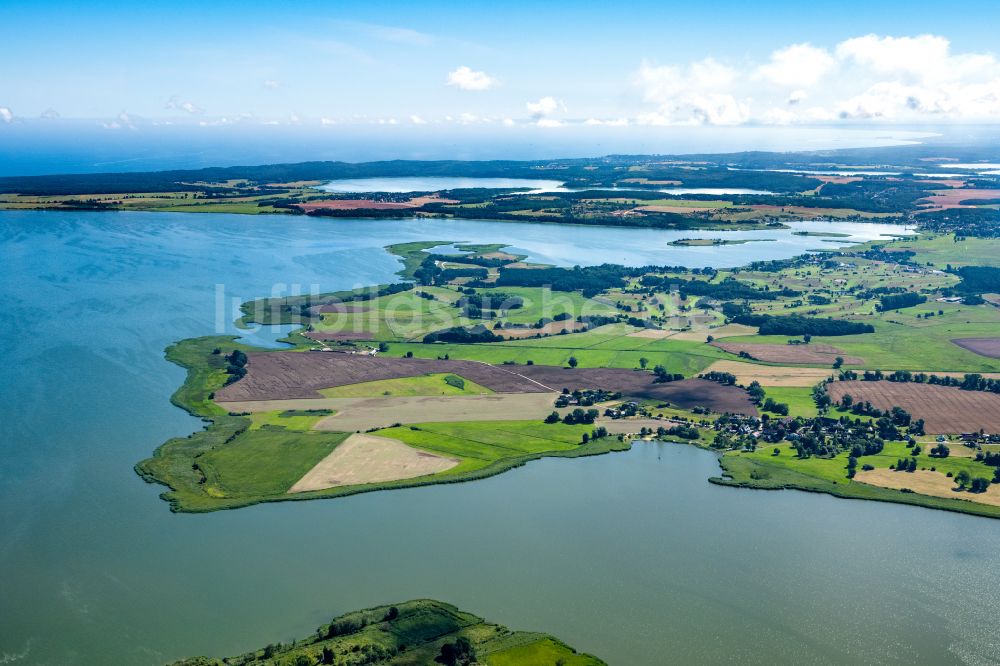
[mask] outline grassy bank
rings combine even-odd
[[[846,477],[847,454],[843,454],[832,459],[812,458],[803,460],[794,458],[794,453],[786,446],[777,447],[782,452],[777,456],[772,455],[773,447],[769,445],[754,453],[728,452],[719,457],[723,475],[709,479],[714,484],[768,490],[789,489],[830,494],[841,498],[871,500],[900,503],[1000,519],[1000,507],[959,499],[949,499],[875,486],[854,481]],[[863,463],[880,456],[865,456],[858,459]],[[951,459],[952,464],[962,465],[969,462]],[[886,465],[891,453],[885,453],[882,463]],[[943,471],[942,462],[936,464]]]

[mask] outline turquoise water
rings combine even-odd
[[[230,302],[219,312],[215,297],[252,297],[314,284],[330,290],[389,280],[400,263],[379,248],[391,240],[453,240],[510,242],[538,259],[581,264],[632,258],[634,263],[703,263],[791,255],[811,240],[776,231],[778,241],[712,249],[669,247],[676,233],[497,223],[321,220],[278,216],[0,212],[0,284],[6,305],[2,338],[4,378],[0,390],[0,664],[157,664],[189,654],[228,654],[304,634],[341,611],[414,597],[437,597],[515,628],[545,630],[617,664],[778,663],[988,664],[996,661],[1000,579],[1000,521],[805,493],[737,490],[706,483],[719,470],[713,454],[680,445],[643,444],[626,453],[579,460],[542,460],[488,480],[322,501],[269,505],[205,515],[175,515],[131,469],[167,437],[188,433],[201,425],[167,402],[183,373],[162,359],[163,347],[178,338],[212,333],[231,316]],[[866,236],[897,232],[892,226],[806,225],[810,229],[849,229]],[[257,335],[272,342],[278,334],[263,329]]]

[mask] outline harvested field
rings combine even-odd
[[[833,175],[815,174],[809,174],[809,177],[823,182],[824,183],[845,184],[853,182],[862,181],[863,177]]]
[[[755,380],[765,387],[811,387],[834,373],[831,369],[800,367],[769,366],[736,361],[720,360],[708,367],[702,372],[727,372],[736,376],[739,384],[748,385]]]
[[[968,189],[960,188],[947,190],[935,190],[933,195],[921,200],[921,203],[925,203],[927,207],[921,208],[920,212],[953,208],[962,208],[975,207],[975,202],[980,201],[1000,200],[1000,189]]]
[[[904,488],[920,494],[951,499],[955,499],[1000,506],[1000,486],[993,484],[985,493],[975,493],[955,490],[956,486],[954,480],[941,472],[926,470],[919,470],[912,472],[899,472],[883,468],[857,472],[854,480],[871,485],[899,490]]]
[[[565,321],[555,321],[547,323],[540,328],[507,328],[493,331],[497,334],[502,336],[506,339],[520,339],[531,338],[538,334],[545,335],[551,335],[558,334],[564,330],[571,332],[578,331],[587,328],[584,323],[571,320]]]
[[[350,398],[331,399],[331,407],[337,411],[335,415],[321,420],[313,428],[317,430],[349,432],[361,431],[400,424],[435,422],[527,420],[540,420],[552,412],[557,395],[553,393],[513,393],[475,396],[433,396]]]
[[[456,466],[461,461],[412,448],[396,439],[364,434],[353,434],[322,460],[289,489],[288,493],[298,493],[341,486],[358,485],[406,479],[438,473]]]
[[[636,210],[644,212],[674,213],[681,214],[696,212],[701,212],[714,211],[725,206],[716,205],[696,206],[646,205],[636,208]]]
[[[757,411],[744,390],[733,386],[727,386],[701,379],[690,379],[666,383],[654,383],[652,372],[614,368],[577,368],[573,369],[550,366],[534,365],[519,367],[519,372],[555,390],[566,388],[570,390],[601,389],[620,392],[627,397],[658,400],[671,403],[685,409],[700,406],[706,407],[716,412],[728,412],[757,415]]]
[[[949,187],[954,188],[960,188],[965,187],[967,181],[959,179],[949,179],[933,178],[935,179],[915,180],[914,182],[924,183]]]
[[[672,338],[676,340],[699,341],[705,341],[709,335],[716,339],[728,337],[751,335],[757,334],[759,328],[731,323],[715,328],[700,328],[677,332]]]
[[[838,381],[828,385],[828,394],[837,403],[846,394],[850,394],[856,402],[865,400],[883,411],[899,405],[915,417],[924,419],[926,433],[931,434],[953,434],[984,430],[988,433],[1000,433],[1000,394],[975,391],[965,391],[955,387],[913,383],[902,383],[883,381]]]
[[[215,400],[219,402],[276,400],[296,398],[322,398],[319,389],[378,380],[403,378],[439,373],[453,373],[499,393],[545,392],[550,390],[516,372],[488,364],[473,361],[400,358],[329,352],[278,352],[255,352],[248,354],[247,375],[240,380],[215,392]]]
[[[501,251],[495,251],[480,254],[479,256],[486,259],[498,259],[513,262],[518,260],[518,255],[516,255]]]
[[[1000,336],[993,338],[963,338],[950,340],[956,345],[974,353],[991,358],[1000,359]]]
[[[713,345],[730,353],[737,355],[741,352],[745,352],[755,359],[767,363],[810,364],[832,365],[838,355],[843,358],[845,364],[857,365],[863,364],[864,360],[858,357],[845,355],[843,351],[833,346],[824,344],[778,345],[751,343],[735,343],[713,342]]]

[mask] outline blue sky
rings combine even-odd
[[[654,2],[645,3],[407,2],[254,2],[91,3],[7,2],[0,7],[0,122],[36,122],[41,116],[90,119],[111,130],[162,122],[214,125],[244,123],[323,124],[531,124],[554,128],[572,124],[685,125],[804,124],[851,122],[994,122],[1000,118],[1000,56],[996,55],[1000,2]]]

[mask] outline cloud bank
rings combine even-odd
[[[989,53],[955,53],[946,37],[931,35],[895,37],[871,34],[839,42],[832,50],[805,43],[789,45],[774,51],[765,63],[728,64],[709,58],[684,64],[658,64],[644,60],[630,79],[646,107],[635,116],[640,124],[667,125],[738,125],[752,122],[770,124],[806,123],[856,119],[895,121],[1000,121],[1000,61]]]

